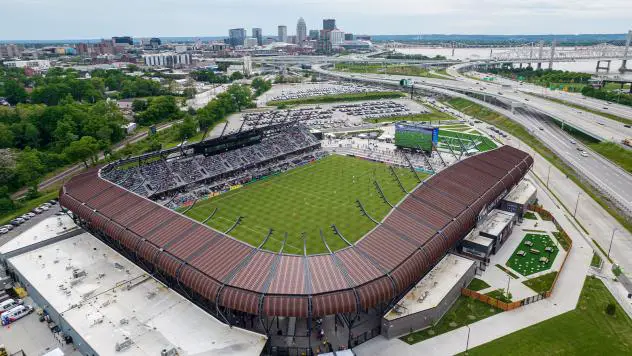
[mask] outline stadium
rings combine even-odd
[[[227,324],[267,334],[273,348],[290,339],[285,346],[312,350],[315,327],[330,321],[347,336],[346,348],[380,333],[381,317],[473,229],[525,175],[534,162],[529,155],[507,145],[465,158],[428,177],[411,167],[395,167],[324,152],[318,139],[299,123],[258,128],[123,160],[77,175],[60,189],[60,203],[72,212],[77,223],[169,286]]]

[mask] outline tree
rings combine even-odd
[[[616,311],[616,307],[614,303],[608,303],[605,310],[608,315],[613,316],[615,315]]]
[[[148,105],[147,101],[142,99],[134,99],[132,103],[132,111],[136,113],[143,111],[147,109]]]
[[[145,125],[148,124],[152,124],[164,121],[174,120],[180,118],[182,114],[174,97],[172,96],[163,96],[152,99],[146,110],[137,115],[138,122]]]
[[[45,167],[41,161],[37,151],[29,148],[27,148],[21,152],[17,159],[15,172],[20,184],[20,186],[36,184],[38,180],[45,172]]]
[[[25,102],[28,97],[28,95],[23,86],[14,80],[9,80],[4,83],[4,95],[9,103],[12,105],[16,105],[16,104]]]
[[[230,77],[230,80],[233,81],[240,80],[244,78],[244,75],[240,72],[233,72]]]
[[[8,148],[13,147],[14,143],[14,134],[6,124],[0,123],[0,148]]]
[[[84,165],[88,168],[88,159],[92,158],[93,163],[96,162],[96,156],[99,150],[99,145],[97,141],[94,137],[88,136],[83,136],[79,141],[75,141],[70,144],[64,151],[64,152],[68,157],[71,161],[83,161]]]
[[[190,99],[194,98],[196,94],[196,89],[192,87],[188,87],[183,90],[183,94],[185,98]]]
[[[259,96],[263,93],[270,89],[271,89],[272,85],[271,81],[267,80],[265,80],[261,77],[257,77],[252,80],[251,87],[256,90],[255,91],[255,96]]]
[[[187,115],[184,119],[182,123],[178,125],[178,136],[180,140],[181,140],[193,137],[197,132],[197,125],[198,125],[192,117]]]

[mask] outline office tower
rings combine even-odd
[[[302,17],[298,19],[297,25],[296,34],[298,46],[302,46],[307,37],[307,29],[306,24],[303,18]]]
[[[323,29],[329,31],[336,29],[336,20],[334,19],[324,19],[323,22]]]
[[[233,47],[242,46],[246,37],[246,30],[243,28],[237,28],[233,29],[229,29],[229,37],[228,44]]]
[[[260,28],[253,28],[252,31],[252,37],[257,39],[257,44],[258,46],[262,46],[263,44],[262,29]]]
[[[287,42],[287,26],[281,25],[279,26],[278,27],[278,41],[281,42]]]

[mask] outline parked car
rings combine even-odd
[[[9,223],[15,227],[19,226],[21,223],[22,222],[18,221],[18,219],[15,219],[13,220]]]
[[[33,307],[26,305],[21,305],[5,312],[0,315],[0,319],[3,325],[7,325],[12,323],[24,317],[33,312]]]
[[[21,215],[20,218],[21,218],[25,221],[31,220],[30,219],[30,217],[28,215],[24,214],[25,215]]]
[[[49,209],[49,207],[47,206],[41,205],[43,206],[38,207],[44,211],[48,211]]]
[[[30,212],[26,214],[28,216],[32,218],[32,217],[36,216],[36,214],[32,212]]]
[[[8,224],[1,227],[4,228],[5,228],[9,230],[13,230],[14,226],[10,224]]]
[[[18,306],[23,304],[23,301],[20,299],[15,300],[13,299],[8,299],[0,303],[0,314],[1,314]]]
[[[5,234],[9,232],[9,230],[5,228],[0,228],[0,234]]]
[[[32,210],[33,212],[37,214],[41,214],[43,211],[43,210],[39,208],[36,208]]]
[[[48,202],[52,205],[56,205],[57,204],[57,200],[53,199]]]

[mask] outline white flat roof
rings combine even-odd
[[[527,179],[523,179],[508,193],[504,199],[506,201],[514,202],[518,204],[523,204],[527,203],[529,199],[535,192],[536,194],[537,189],[533,183]]]
[[[8,260],[50,304],[53,308],[63,315],[67,323],[100,355],[119,355],[114,346],[129,337],[134,343],[125,351],[130,355],[159,355],[161,350],[175,347],[180,355],[259,355],[266,342],[266,336],[234,327],[230,328],[147,274],[140,268],[88,233],[81,234],[14,257]]]
[[[480,245],[487,247],[491,246],[493,242],[493,240],[487,237],[483,236],[480,235],[478,230],[474,230],[468,234],[463,240],[467,241]]]
[[[43,220],[6,243],[0,247],[0,254],[4,254],[44,241],[54,238],[62,234],[73,230],[78,229],[70,217],[64,214],[60,216],[52,216]]]
[[[485,219],[479,226],[476,230],[495,236],[498,236],[502,231],[511,221],[514,217],[516,213],[512,213],[497,209],[494,209],[489,213]]]
[[[437,307],[455,285],[464,275],[474,263],[474,261],[452,254],[448,254],[410,291],[390,310],[385,314],[384,318],[388,320],[393,320]]]

